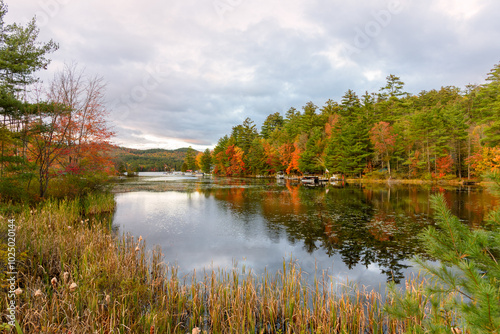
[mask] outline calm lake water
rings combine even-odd
[[[396,185],[349,185],[344,188],[311,188],[285,182],[280,183],[273,179],[173,177],[157,173],[142,173],[140,177],[125,181],[116,187],[117,207],[113,223],[120,232],[143,237],[149,248],[159,244],[165,256],[165,262],[178,265],[181,275],[205,269],[218,268],[230,269],[234,267],[251,269],[259,275],[265,271],[273,273],[283,268],[283,260],[294,259],[304,271],[313,276],[316,268],[318,273],[325,271],[334,280],[340,282],[354,282],[376,289],[384,287],[387,280],[401,280],[417,270],[412,267],[411,257],[422,252],[416,234],[433,222],[429,201],[431,194],[443,192],[454,214],[466,224],[480,226],[487,214],[499,201],[483,188],[463,187]]]

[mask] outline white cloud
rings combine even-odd
[[[113,107],[112,117],[117,131],[117,143],[171,147],[193,145],[212,146],[233,127],[249,116],[259,127],[267,115],[278,111],[283,113],[292,106],[300,110],[306,102],[312,101],[320,106],[329,99],[339,100],[346,90],[353,89],[361,95],[366,91],[378,91],[388,74],[400,76],[407,85],[406,90],[414,93],[447,85],[461,86],[482,80],[498,59],[500,44],[491,42],[500,39],[500,23],[497,16],[500,6],[495,0],[439,0],[435,2],[395,1],[346,1],[292,0],[285,2],[273,0],[144,1],[140,4],[132,0],[118,1],[23,0],[10,2],[7,22],[20,21],[37,13],[43,21],[40,39],[46,41],[52,37],[62,47],[50,57],[54,60],[48,72],[41,74],[46,80],[66,62],[75,61],[86,68],[88,73],[101,75],[107,83],[109,107]],[[214,3],[226,3],[226,10],[222,14],[215,9]],[[388,11],[392,14],[384,22],[379,15]],[[395,2],[400,4],[397,11],[390,11]]]
[[[363,72],[364,77],[369,81],[379,80],[379,81],[384,78],[382,71],[380,70],[367,70]]]
[[[470,19],[479,13],[484,7],[486,1],[478,0],[435,0],[436,11],[457,20],[466,20]]]

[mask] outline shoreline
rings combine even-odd
[[[428,185],[435,185],[458,186],[477,186],[486,187],[492,184],[492,182],[485,181],[481,180],[460,180],[456,179],[450,180],[433,180],[411,179],[357,179],[350,178],[345,180],[349,183],[370,184],[376,183],[381,184],[387,183],[389,184]]]

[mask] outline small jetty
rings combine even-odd
[[[301,184],[306,186],[313,187],[321,186],[325,186],[328,184],[329,180],[327,179],[321,178],[318,176],[305,176],[301,178]]]
[[[344,176],[341,174],[335,174],[330,177],[317,175],[306,175],[302,176],[290,175],[285,175],[283,172],[275,174],[275,178],[277,179],[278,183],[289,182],[292,184],[297,183],[309,187],[319,187],[326,186],[330,185],[334,187],[343,187],[346,185]]]

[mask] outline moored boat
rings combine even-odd
[[[310,186],[316,186],[320,184],[319,179],[319,177],[315,176],[305,176],[301,178],[301,182],[303,185]]]

